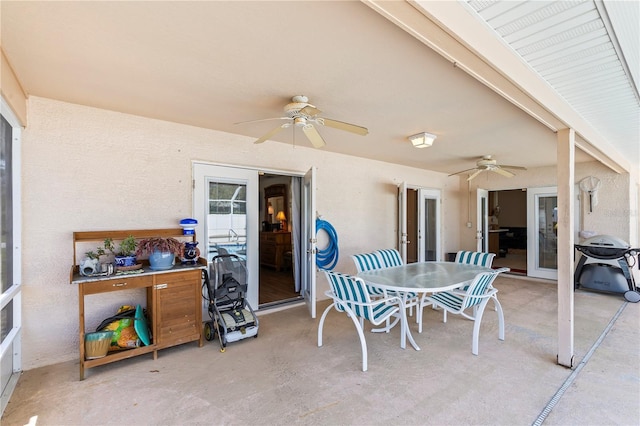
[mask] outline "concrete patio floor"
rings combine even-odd
[[[442,312],[426,308],[423,333],[418,335],[414,317],[410,318],[413,335],[421,350],[400,349],[398,328],[387,334],[367,334],[369,370],[363,373],[360,348],[354,326],[345,315],[331,312],[325,324],[324,347],[317,348],[317,319],[310,318],[304,305],[261,316],[259,337],[230,344],[225,353],[220,352],[216,342],[207,342],[202,349],[193,343],[160,351],[157,360],[144,356],[88,370],[86,380],[79,382],[77,360],[24,372],[3,416],[2,425],[148,424],[163,425],[208,424],[320,425],[349,424],[364,425],[387,424],[464,425],[640,425],[640,304],[628,304],[622,296],[579,291],[575,293],[575,367],[570,369],[557,365],[557,297],[555,284],[502,275],[495,282],[505,314],[506,340],[497,339],[497,317],[490,304],[481,323],[479,356],[471,355],[472,322],[450,315],[447,323],[442,323]],[[329,302],[319,302],[318,319]]]

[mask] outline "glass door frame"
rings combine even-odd
[[[417,186],[410,186],[405,182],[401,182],[398,186],[398,230],[397,235],[398,245],[398,249],[404,262],[407,263],[407,246],[411,238],[415,237],[418,241],[418,262],[425,261],[425,236],[424,222],[426,218],[424,210],[425,203],[427,199],[435,199],[437,203],[436,214],[436,260],[442,260],[443,256],[442,250],[441,223],[441,210],[442,206],[441,197],[442,190],[431,188],[425,188]],[[418,218],[417,236],[408,236],[407,225],[407,217],[408,213],[407,204],[407,190],[418,190],[417,214]]]
[[[305,240],[300,249],[301,262],[303,271],[300,284],[311,315],[315,317],[317,297],[316,286],[316,233],[315,224],[316,214],[315,199],[316,171],[315,166],[305,173],[297,174],[275,170],[257,169],[245,167],[192,161],[193,183],[193,217],[199,221],[196,230],[197,235],[205,235],[205,208],[203,200],[208,199],[207,191],[209,185],[203,185],[213,178],[222,182],[247,182],[247,209],[246,253],[248,277],[248,285],[247,300],[254,310],[259,310],[259,232],[260,225],[259,176],[265,173],[304,178],[303,195],[304,200],[300,217],[300,231]],[[208,240],[199,247],[208,252]]]
[[[441,237],[441,190],[437,189],[421,188],[418,191],[418,197],[419,201],[418,206],[418,262],[424,262],[430,260],[443,260]],[[429,235],[429,229],[435,229],[435,259],[427,259],[427,242]],[[429,201],[435,201],[436,205],[435,212],[435,218],[428,217],[426,203]],[[431,220],[435,220],[435,224],[432,223],[428,224],[426,223]]]
[[[527,276],[546,279],[557,280],[557,269],[547,268],[541,266],[539,260],[542,253],[540,252],[541,232],[546,233],[546,229],[541,229],[541,219],[539,211],[541,198],[556,197],[557,202],[557,186],[549,187],[527,188]],[[546,217],[544,223],[545,228],[548,228]]]
[[[209,182],[215,182],[246,185],[246,266],[248,273],[247,282],[248,286],[247,293],[247,300],[254,310],[258,310],[259,294],[259,283],[258,278],[259,256],[259,207],[258,170],[194,162],[193,167],[194,190],[193,203],[193,216],[198,222],[196,229],[196,235],[200,243],[200,250],[208,260],[209,246],[209,241],[206,230],[208,206],[204,203],[209,201]]]
[[[488,226],[488,205],[489,199],[488,195],[489,191],[485,189],[477,188],[477,216],[476,229],[477,251],[488,253],[489,249]]]
[[[11,144],[11,208],[12,220],[10,224],[12,247],[3,247],[6,253],[11,250],[11,256],[6,258],[11,259],[11,283],[2,283],[2,292],[0,296],[0,308],[3,310],[11,304],[12,319],[11,328],[3,330],[3,338],[0,345],[1,391],[0,416],[3,413],[16,386],[22,369],[22,348],[21,344],[22,316],[21,289],[22,291],[21,260],[21,186],[21,138],[22,128],[18,119],[4,99],[0,97],[0,111],[2,116],[11,127],[11,140],[7,143]],[[4,263],[4,258],[2,267],[8,267]],[[5,203],[4,198],[0,202]]]

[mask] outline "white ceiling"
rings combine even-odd
[[[468,4],[480,20],[484,22],[579,113],[606,138],[612,141],[638,164],[640,157],[640,97],[638,93],[638,83],[640,79],[640,1],[580,1],[543,1],[469,0]]]
[[[262,122],[237,125],[239,121],[282,116],[282,108],[293,95],[305,94],[327,117],[368,127],[370,133],[364,137],[328,128],[319,129],[327,143],[326,150],[449,173],[473,167],[477,157],[492,153],[501,163],[534,167],[556,164],[556,136],[551,130],[491,90],[366,4],[346,1],[292,2],[267,1],[249,2],[27,2],[1,1],[1,46],[27,94],[245,135],[256,139],[280,123]],[[438,136],[433,148],[414,150],[405,137],[425,130]],[[294,135],[291,128],[267,143],[294,143]],[[295,133],[295,145],[311,146],[298,129]],[[616,117],[626,113],[629,107],[614,107]],[[578,151],[577,162],[591,159]],[[497,175],[491,179],[507,179]]]

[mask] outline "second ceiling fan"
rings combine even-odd
[[[292,96],[292,101],[284,106],[285,117],[277,117],[258,120],[253,120],[241,122],[236,124],[273,120],[285,120],[286,122],[276,127],[256,140],[254,143],[258,144],[270,139],[281,131],[294,125],[301,128],[305,135],[315,148],[320,148],[326,145],[326,143],[318,131],[314,124],[330,127],[364,136],[368,134],[368,129],[364,127],[319,116],[321,112],[313,105],[308,102],[308,98],[302,95]]]
[[[492,158],[492,155],[486,155],[479,159],[476,163],[476,167],[474,168],[464,170],[448,175],[451,176],[473,171],[468,178],[467,181],[470,181],[484,171],[489,171],[497,173],[501,175],[509,178],[515,176],[515,174],[506,169],[522,170],[526,170],[526,167],[519,166],[503,165],[498,165],[496,160]]]

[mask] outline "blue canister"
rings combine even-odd
[[[183,235],[194,235],[195,233],[195,228],[198,223],[199,222],[195,219],[191,218],[185,218],[180,221],[180,225],[183,229]]]

